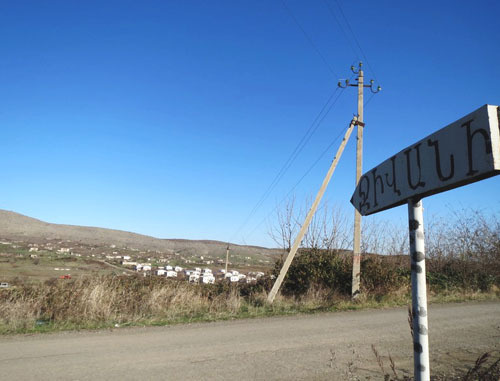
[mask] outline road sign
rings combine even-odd
[[[362,215],[368,215],[403,204],[408,203],[411,270],[414,364],[414,376],[417,381],[430,380],[425,262],[423,210],[421,198],[471,183],[500,173],[500,110],[498,106],[485,105],[477,110],[434,133],[398,153],[363,175],[360,179],[352,197],[351,202]]]
[[[499,106],[486,105],[403,150],[364,174],[360,180],[350,201],[362,215],[368,215],[406,203],[411,198],[420,198],[472,183],[500,173],[500,133],[499,128],[500,110]]]

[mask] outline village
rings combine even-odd
[[[265,275],[265,266],[257,267],[249,265],[250,257],[243,257],[243,263],[226,262],[221,258],[204,255],[192,255],[188,256],[173,252],[163,252],[151,250],[140,250],[126,247],[120,248],[113,244],[106,246],[95,246],[67,240],[46,240],[46,242],[29,243],[20,241],[11,241],[4,239],[0,242],[0,257],[9,257],[24,258],[36,265],[42,260],[54,264],[49,271],[58,279],[71,279],[75,276],[82,273],[82,263],[87,264],[91,263],[104,265],[118,275],[136,275],[167,278],[173,280],[204,284],[213,284],[217,282],[240,283],[253,283]],[[242,270],[245,266],[249,270]],[[233,269],[227,269],[229,265]]]
[[[236,270],[230,270],[220,269],[215,272],[209,268],[201,268],[197,267],[193,269],[185,269],[180,266],[173,266],[169,265],[163,266],[159,266],[153,269],[150,263],[144,263],[128,262],[124,259],[121,265],[133,266],[134,270],[142,273],[146,276],[150,275],[163,276],[167,278],[183,278],[192,283],[213,284],[217,281],[228,281],[232,283],[242,282],[247,283],[255,282],[264,275],[264,272],[248,272],[246,275]]]

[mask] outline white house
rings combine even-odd
[[[182,272],[183,270],[183,268],[179,266],[175,266],[174,270],[177,272]]]
[[[136,262],[131,262],[123,260],[121,264],[125,266],[137,266],[138,263]],[[94,256],[93,254],[92,256]]]
[[[173,268],[171,265],[168,265],[165,267],[167,271],[168,269],[169,271],[174,269]]]
[[[205,274],[202,278],[202,283],[207,284],[214,284],[215,282],[215,278],[214,276],[209,274]]]
[[[172,270],[167,270],[166,273],[166,277],[177,277],[177,272]]]
[[[189,282],[198,282],[200,277],[199,274],[193,273],[189,276]]]
[[[166,271],[167,270],[162,269],[158,269],[155,271],[156,275],[160,276],[165,275]]]
[[[237,282],[239,281],[239,277],[238,276],[234,276],[234,275],[230,277],[230,281],[233,282]]]

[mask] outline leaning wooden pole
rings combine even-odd
[[[340,158],[352,132],[354,126],[358,124],[357,117],[355,117],[351,122],[346,132],[335,157],[334,158],[332,163],[313,204],[310,209],[301,228],[285,261],[279,275],[274,284],[268,296],[267,301],[272,304],[280,288],[285,276],[306,232],[329,183]]]

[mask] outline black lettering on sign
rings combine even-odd
[[[370,187],[370,183],[369,178],[365,175],[360,178],[360,180],[358,184],[358,194],[360,197],[360,201],[358,211],[359,209],[360,213],[365,206],[367,210],[370,209],[370,203],[367,201],[368,199]],[[363,184],[365,184],[365,188],[363,188]]]
[[[373,178],[373,183],[374,203],[373,207],[374,207],[378,206],[377,197],[377,183],[381,184],[380,185],[380,190],[382,195],[384,192],[384,186],[382,177],[380,175],[376,175],[377,168],[375,168],[371,171]]]
[[[442,173],[440,157],[439,144],[440,143],[436,140],[434,141],[430,139],[429,138],[427,142],[429,147],[434,147],[435,151],[435,157],[436,169],[438,176],[441,181],[446,181],[453,177],[454,175],[454,156],[450,154],[450,172],[448,176],[444,176]]]
[[[399,189],[397,187],[396,179],[395,160],[396,156],[394,156],[390,158],[392,165],[392,183],[389,182],[389,178],[387,173],[385,174],[387,187],[388,186],[391,187],[393,187],[394,194],[395,192],[399,197],[401,194],[401,193]]]
[[[409,187],[414,190],[418,188],[419,187],[423,187],[425,186],[425,182],[421,181],[421,168],[420,151],[420,147],[421,143],[419,143],[414,147],[416,150],[417,163],[418,169],[418,180],[415,185],[414,183],[413,185],[412,178],[410,160],[410,154],[413,148],[410,148],[404,151],[405,156],[406,154],[407,172],[407,178]]]
[[[474,165],[473,151],[472,153],[473,148],[472,145],[473,139],[476,134],[479,134],[483,136],[485,145],[485,154],[492,154],[491,141],[488,132],[484,129],[480,128],[471,133],[471,124],[473,119],[461,124],[461,127],[466,127],[467,138],[468,158],[468,171],[466,175],[471,176],[478,172],[478,170],[474,170],[473,163]]]

